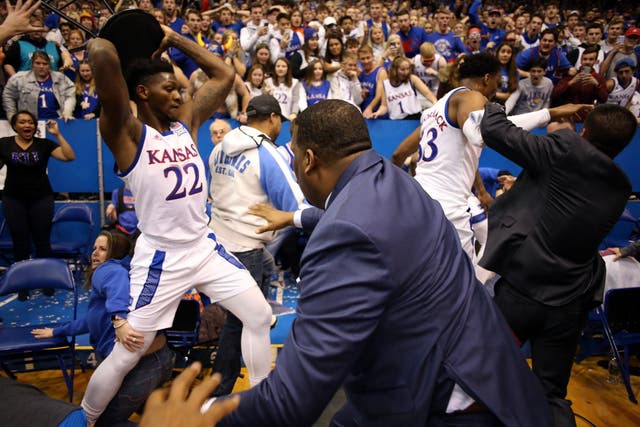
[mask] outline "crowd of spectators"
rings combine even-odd
[[[515,7],[512,2],[448,1],[437,4],[418,1],[304,1],[210,2],[177,4],[175,0],[149,1],[119,0],[115,11],[136,7],[154,16],[161,23],[217,55],[236,71],[235,80],[223,106],[212,117],[211,134],[216,143],[229,130],[228,123],[216,119],[232,118],[246,124],[250,99],[263,94],[273,95],[285,117],[291,120],[311,105],[324,100],[339,99],[358,107],[366,119],[417,120],[422,112],[458,84],[457,68],[471,55],[487,51],[495,55],[501,66],[501,84],[495,97],[513,115],[569,103],[590,104],[612,103],[629,109],[640,122],[640,96],[638,78],[640,54],[640,29],[635,24],[640,7],[606,9],[586,7],[591,2],[577,3],[546,1]],[[58,3],[66,15],[92,32],[80,30],[57,14],[40,9],[30,24],[43,30],[12,38],[3,46],[6,56],[0,54],[3,114],[15,125],[25,118],[31,138],[37,119],[90,120],[100,115],[100,103],[84,46],[89,38],[96,36],[112,12],[86,0],[68,4],[63,0]],[[192,58],[173,46],[162,55],[174,66],[185,99],[194,95],[208,79]],[[60,140],[61,152],[48,142],[52,157],[68,162],[75,156],[70,152],[54,121],[48,121],[49,131]],[[124,207],[125,189],[114,195],[108,216],[116,223],[121,213],[132,212],[132,207]],[[17,127],[17,144],[25,138]],[[47,256],[48,248],[37,255]],[[124,233],[134,234],[136,227]]]
[[[267,92],[277,98],[286,117],[292,118],[313,103],[326,99],[344,99],[359,107],[367,119],[411,119],[456,84],[456,68],[465,56],[484,51],[495,53],[502,65],[502,83],[495,100],[506,105],[508,113],[522,113],[567,103],[614,103],[627,107],[640,119],[640,94],[638,90],[638,60],[640,56],[640,29],[636,25],[639,7],[631,2],[611,2],[611,9],[606,2],[535,1],[517,6],[515,2],[474,0],[460,1],[300,1],[212,2],[207,0],[178,3],[174,0],[119,0],[114,10],[138,8],[152,14],[157,20],[220,56],[237,71],[237,80],[222,109],[212,118],[231,118],[246,122],[245,110],[250,98]],[[100,114],[83,45],[92,36],[56,14],[43,9],[34,14],[32,24],[44,30],[12,39],[4,47],[3,78],[9,91],[2,96],[7,118],[23,106],[41,118],[90,119]],[[88,0],[68,4],[63,0],[57,4],[67,16],[97,34],[112,13],[99,3]],[[192,96],[204,79],[196,64],[177,49],[170,49],[165,56],[183,76],[183,97]],[[49,59],[49,69],[34,61],[33,51],[45,51]]]

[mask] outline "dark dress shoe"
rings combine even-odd
[[[51,288],[44,288],[43,291],[44,295],[49,297],[54,295],[55,293],[55,289]]]
[[[18,294],[18,300],[21,301],[26,301],[28,298],[29,300],[29,291],[19,291]]]

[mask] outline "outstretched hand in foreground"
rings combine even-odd
[[[235,410],[239,403],[239,396],[215,402],[203,415],[200,411],[201,407],[210,394],[218,385],[220,381],[220,375],[216,374],[206,378],[189,392],[194,380],[201,370],[201,363],[195,362],[184,370],[173,382],[169,389],[162,389],[154,391],[147,401],[140,423],[140,427],[212,427],[225,416]]]
[[[43,27],[35,27],[30,23],[30,19],[34,11],[40,7],[41,3],[40,1],[28,0],[23,3],[22,0],[18,0],[14,7],[8,0],[6,3],[8,14],[0,27],[0,42],[3,42],[7,39],[15,35],[29,32],[42,31]]]

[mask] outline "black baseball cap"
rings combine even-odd
[[[267,94],[263,94],[253,98],[250,100],[246,110],[246,114],[248,117],[259,116],[267,116],[273,113],[280,115],[283,121],[288,120],[282,113],[281,108],[278,102],[273,96]]]

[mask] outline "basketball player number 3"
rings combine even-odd
[[[427,162],[434,160],[438,153],[438,148],[435,143],[437,136],[437,128],[430,128],[426,133],[428,138],[426,142],[427,146],[431,149],[431,153],[427,156],[427,152],[426,148],[423,152],[422,144],[419,145],[419,158]]]
[[[170,173],[174,174],[176,178],[176,182],[170,194],[166,198],[167,201],[174,200],[186,197],[187,193],[186,185],[183,188],[183,173],[188,176],[192,170],[195,176],[191,187],[187,195],[191,195],[199,193],[203,190],[203,186],[199,178],[199,171],[197,167],[194,163],[189,163],[182,166],[182,170],[180,167],[176,166],[167,167],[164,171],[164,176],[168,177]]]

